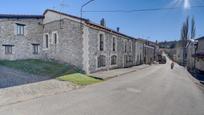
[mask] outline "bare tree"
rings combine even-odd
[[[194,18],[192,18],[191,25],[191,39],[195,39],[196,33],[196,29],[195,22]]]
[[[181,31],[181,37],[182,47],[186,47],[188,39],[189,39],[189,18],[188,16],[185,23],[184,21]]]
[[[183,51],[183,64],[185,67],[186,61],[185,63],[186,59],[186,57],[187,51],[186,53],[186,48],[189,38],[189,17],[187,17],[185,22],[183,24],[181,31],[181,40]]]
[[[196,29],[195,22],[194,18],[192,18],[191,25],[191,39],[195,39],[196,33]],[[192,66],[194,66],[194,70],[195,70],[196,58],[194,56],[194,63],[193,61],[194,65]],[[197,48],[196,46],[194,49],[194,53],[196,54]]]

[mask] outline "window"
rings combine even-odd
[[[129,44],[129,51],[132,52],[132,41],[130,39]]]
[[[25,25],[23,24],[16,24],[17,28],[17,35],[24,35],[24,29]]]
[[[118,56],[114,55],[112,56],[111,57],[111,65],[116,65],[117,63],[117,57]]]
[[[8,54],[6,55],[11,54],[12,54],[12,49],[13,45],[2,45],[5,46],[5,54]]]
[[[129,62],[133,62],[133,60],[132,56],[129,56]]]
[[[126,62],[127,63],[133,62],[132,56],[131,55],[127,55],[125,56]]]
[[[45,48],[49,48],[49,35],[47,34],[45,34]]]
[[[125,54],[127,51],[127,42],[125,40],[124,45]]]
[[[107,66],[106,65],[106,57],[104,55],[100,55],[98,58],[98,68],[103,67]]]
[[[116,39],[117,38],[113,37],[112,42],[112,51],[116,51]]]
[[[57,44],[57,33],[54,33],[54,44]]]
[[[100,51],[104,51],[104,36],[105,35],[101,34],[99,36],[99,49]]]
[[[39,54],[39,44],[32,44],[33,46],[33,54]]]
[[[58,33],[57,32],[53,32],[52,35],[52,43],[54,43],[56,45],[58,42]]]

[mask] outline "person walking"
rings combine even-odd
[[[172,61],[171,65],[171,69],[175,68],[174,67],[174,62]]]

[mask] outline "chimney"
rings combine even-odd
[[[106,26],[105,19],[103,17],[100,22],[101,25],[105,27]]]
[[[118,31],[116,32],[120,32],[120,28],[118,26],[116,30]]]

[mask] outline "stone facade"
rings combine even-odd
[[[154,61],[155,57],[155,52],[154,54],[155,51],[153,46],[150,46],[145,44],[144,47],[144,63],[150,64]]]
[[[74,65],[88,73],[104,70],[108,70],[118,68],[128,67],[141,64],[145,62],[149,62],[154,60],[155,52],[155,47],[150,46],[147,44],[145,44],[145,40],[137,39],[126,35],[119,32],[100,25],[94,24],[87,20],[74,16],[66,14],[52,10],[46,10],[43,16],[11,16],[0,19],[0,59],[7,59],[11,60],[24,59],[51,59],[59,61],[64,63],[68,63]],[[24,31],[24,35],[17,35],[20,31]],[[36,49],[33,45],[38,45],[37,49],[37,53],[35,53]],[[21,30],[22,24],[23,26],[23,30]],[[12,54],[10,52],[12,46]],[[20,27],[17,25],[20,24]]]
[[[0,59],[4,60],[5,59],[13,60],[20,59],[37,58],[41,58],[42,56],[42,51],[41,53],[42,45],[42,40],[43,30],[42,19],[36,19],[32,18],[34,19],[0,19]],[[17,24],[22,24],[26,25],[25,28],[24,35],[17,35]],[[33,51],[33,44],[39,44],[38,48],[39,50],[38,54],[34,54]],[[7,45],[12,47],[12,53],[8,54],[5,54],[5,48]]]
[[[200,37],[202,38],[198,38],[197,41],[197,47],[195,53],[195,60],[196,58],[195,63],[195,68],[201,72],[203,73],[204,71],[204,37]]]
[[[58,60],[62,62],[64,62],[75,65],[80,68],[84,67],[83,66],[82,62],[83,60],[82,56],[83,52],[82,50],[83,46],[82,43],[82,39],[80,27],[80,24],[74,21],[66,19],[62,19],[61,21],[58,20],[44,24],[44,29],[43,33],[44,33],[43,41],[45,41],[45,35],[48,35],[49,37],[49,46],[50,47],[46,48],[44,43],[43,51],[44,57],[50,59]],[[55,42],[54,38],[53,33],[57,33],[57,43],[53,43]],[[64,24],[60,24],[61,23],[62,23]],[[61,25],[61,27],[59,26]]]
[[[143,59],[144,55],[144,45],[141,41],[137,40],[139,41],[135,42],[135,50],[136,48],[135,53],[135,59],[136,65],[139,65],[144,63],[144,57]]]
[[[89,26],[88,32],[89,30],[89,57],[88,55],[89,61],[89,71],[92,72],[103,70],[107,70],[117,68],[128,67],[133,65],[137,65],[135,63],[135,53],[134,49],[136,40],[134,39],[125,37],[120,35],[114,34],[110,32],[107,32],[102,29],[94,29],[90,27]],[[104,35],[104,50],[102,51],[99,50],[99,36],[100,34]],[[101,56],[105,56],[106,60],[105,65],[104,67],[98,67],[98,57]],[[116,64],[111,64],[111,58],[112,56],[116,56]],[[114,52],[113,50],[113,39],[115,39],[116,43],[116,48]],[[128,60],[129,56],[131,59]],[[125,50],[126,48],[126,52]]]

